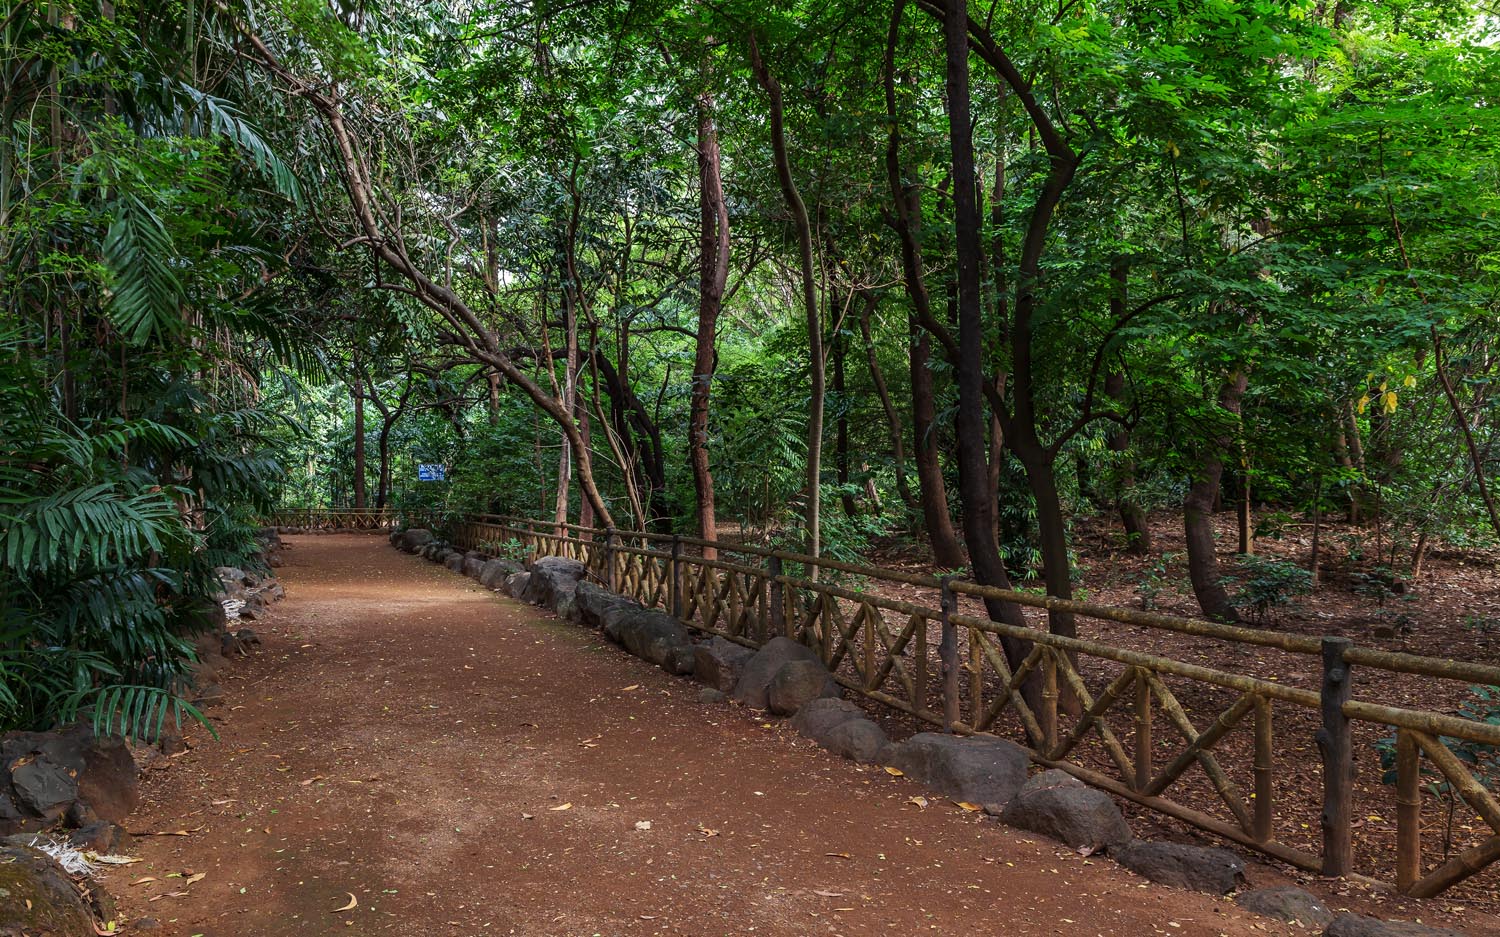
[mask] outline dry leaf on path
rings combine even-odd
[[[203,872],[198,872],[187,877],[184,881],[184,885],[190,885],[203,880],[206,877],[207,873]]]
[[[843,897],[843,893],[823,890],[814,890],[813,894],[823,897],[831,898],[838,897]]]
[[[884,766],[884,770],[888,775],[899,777],[904,776],[904,772],[900,769],[889,766]]]
[[[649,831],[652,827],[651,821],[635,821],[634,828],[638,831]]]
[[[331,913],[338,913],[352,910],[357,907],[358,903],[357,898],[353,893],[349,893],[349,902],[345,905],[335,909]]]
[[[560,805],[549,808],[550,811],[563,811],[571,809],[574,805],[570,802],[567,802]]]
[[[151,876],[145,876],[129,883],[130,886],[136,886],[147,883],[158,881],[157,877]]]
[[[919,796],[913,796],[908,798],[906,802],[917,806],[920,808],[924,808],[929,805],[929,801],[925,797]]]

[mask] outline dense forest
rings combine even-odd
[[[1121,555],[1158,555],[1152,531],[1180,531],[1191,592],[1203,616],[1235,621],[1247,608],[1225,555],[1254,555],[1258,534],[1280,523],[1312,530],[1312,553],[1258,568],[1283,591],[1313,586],[1325,524],[1370,532],[1364,574],[1405,581],[1433,548],[1486,549],[1500,540],[1500,71],[1495,14],[1481,3],[1341,0],[783,3],[598,0],[390,5],[302,0],[6,1],[0,17],[0,726],[39,725],[94,705],[146,724],[167,714],[218,566],[250,562],[258,523],[278,506],[387,509],[412,515],[517,514],[597,526],[737,537],[851,559],[894,543],[984,583],[1076,595],[1076,525],[1106,524]],[[417,464],[446,465],[446,481],[419,482]],[[1219,516],[1238,518],[1236,542],[1220,543]],[[990,615],[1015,622],[1020,609],[996,602]]]

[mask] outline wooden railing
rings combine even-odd
[[[291,527],[313,530],[369,531],[395,528],[400,519],[396,513],[385,509],[343,510],[308,509],[285,509],[276,512],[266,519],[267,525],[277,527]]]
[[[1304,869],[1337,876],[1363,870],[1374,856],[1356,855],[1353,831],[1394,793],[1397,886],[1410,896],[1432,897],[1500,859],[1500,804],[1443,739],[1500,746],[1500,726],[1442,713],[1402,708],[1356,697],[1354,685],[1379,693],[1383,676],[1398,673],[1500,686],[1500,667],[1361,648],[1344,638],[1316,638],[1063,600],[943,578],[870,568],[747,545],[485,515],[457,522],[448,532],[456,546],[488,552],[568,557],[584,563],[601,584],[735,642],[754,647],[780,634],[815,648],[840,685],[939,730],[1002,734],[1027,746],[1035,763],[1063,770],[1124,799]],[[1289,655],[1291,669],[1272,680],[992,620],[981,611],[984,598],[1220,642],[1228,648],[1261,647]],[[1423,863],[1421,818],[1424,772],[1452,789],[1486,826],[1459,851],[1434,864]],[[1398,782],[1355,787],[1355,748],[1394,732]],[[1284,783],[1314,749],[1321,766],[1321,811],[1299,823],[1313,805]],[[918,600],[880,594],[873,584]],[[1022,651],[1008,658],[1003,640]],[[702,558],[705,546],[720,558]]]

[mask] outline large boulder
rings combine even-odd
[[[411,528],[401,533],[396,544],[399,549],[407,553],[415,553],[419,547],[432,541],[434,537],[430,530],[420,528]]]
[[[512,574],[521,570],[521,566],[513,561],[495,558],[485,562],[478,576],[478,580],[481,585],[492,590],[499,590],[503,588],[506,579]]]
[[[927,732],[917,734],[892,750],[891,764],[913,779],[942,794],[959,801],[982,805],[1007,805],[1026,782],[1030,761],[1026,750],[1011,742],[997,738],[956,736]]]
[[[881,760],[890,744],[885,732],[865,715],[864,711],[852,702],[837,698],[818,698],[810,701],[797,710],[791,721],[792,728],[831,752],[861,763],[873,763]]]
[[[768,693],[772,681],[783,666],[793,661],[819,661],[817,654],[806,646],[783,636],[779,636],[770,640],[745,663],[742,673],[731,694],[736,700],[754,709],[767,709],[769,704]]]
[[[1113,857],[1122,865],[1153,882],[1218,895],[1228,894],[1244,885],[1244,864],[1235,854],[1224,849],[1183,844],[1138,840],[1112,852]]]
[[[465,559],[463,554],[456,551],[450,551],[443,558],[442,563],[446,568],[452,571],[462,573]]]
[[[84,899],[71,879],[55,861],[38,849],[11,843],[0,843],[0,937],[34,937],[39,934],[54,937],[91,937],[96,933],[93,918]]]
[[[504,582],[504,586],[500,591],[509,596],[519,598],[525,593],[531,574],[523,570],[509,575]]]
[[[1278,886],[1245,891],[1235,896],[1235,903],[1250,912],[1308,928],[1324,927],[1333,922],[1335,915],[1318,897],[1302,889],[1292,886]]]
[[[1051,769],[1026,782],[1001,813],[1001,820],[1009,825],[1058,840],[1072,848],[1088,854],[1120,848],[1130,842],[1134,836],[1114,800],[1103,792],[1090,787],[1063,771]]]
[[[0,834],[14,833],[35,826],[34,820],[52,821],[60,817],[76,803],[85,805],[95,817],[119,824],[138,804],[137,768],[126,746],[117,738],[96,738],[88,723],[78,722],[59,731],[43,733],[13,732],[0,739],[0,771],[9,770],[0,778]]]
[[[578,583],[575,592],[575,608],[579,621],[588,626],[597,628],[602,627],[604,616],[613,609],[641,609],[640,604],[631,599],[605,589],[593,583],[583,581]]]
[[[695,660],[694,675],[699,682],[724,693],[733,691],[747,663],[755,652],[748,648],[715,635],[711,640],[698,645],[694,649]]]
[[[1324,932],[1325,937],[1465,937],[1461,932],[1446,928],[1435,927],[1411,922],[1387,921],[1350,913],[1342,913],[1336,917]]]
[[[473,579],[478,579],[483,571],[486,561],[484,557],[469,554],[464,557],[462,568],[463,574]]]
[[[604,630],[606,635],[621,645],[632,654],[675,674],[693,673],[693,645],[688,631],[682,623],[669,614],[655,610],[637,609],[617,609],[606,614]]]
[[[561,557],[541,557],[532,564],[525,592],[521,598],[534,604],[556,609],[559,598],[565,595],[571,597],[580,581],[587,575],[587,568],[578,561]]]
[[[783,665],[772,678],[767,690],[767,705],[771,712],[785,716],[793,715],[806,703],[818,698],[836,698],[842,695],[840,688],[820,660],[797,660]]]

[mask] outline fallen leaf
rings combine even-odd
[[[121,855],[98,854],[88,853],[86,855],[91,861],[104,864],[113,865],[127,865],[141,862],[142,860],[136,857]]]
[[[888,775],[899,777],[904,776],[904,772],[900,769],[890,766],[884,766],[884,770]]]
[[[981,810],[980,805],[969,802],[953,801],[954,804],[967,811],[972,812],[976,812]]]
[[[300,782],[300,786],[308,786],[320,780],[324,779],[323,775],[318,775]]]
[[[648,819],[643,821],[636,821],[634,824],[634,828],[638,831],[649,831],[652,827],[652,823]]]
[[[630,685],[622,688],[621,692],[628,692],[633,691],[639,689],[639,685]]]
[[[195,873],[187,877],[184,881],[184,885],[190,885],[205,879],[207,873],[203,872]]]
[[[929,801],[925,797],[919,796],[913,796],[908,798],[906,802],[916,805],[920,808],[924,808],[929,805]]]
[[[349,902],[345,905],[335,909],[331,913],[338,913],[348,911],[356,908],[358,904],[357,898],[353,893],[349,893]]]
[[[130,886],[135,886],[151,882],[158,881],[157,877],[149,876],[145,876],[129,883]]]
[[[843,893],[823,890],[814,890],[813,894],[820,896],[829,898],[838,897],[843,897]]]
[[[530,813],[523,812],[521,815],[521,819],[526,820],[533,819],[534,815]]]
[[[567,802],[549,809],[552,811],[563,811],[571,809],[573,805],[571,802]]]
[[[707,837],[719,836],[720,831],[699,825],[697,828],[697,832]]]
[[[828,857],[833,857],[845,859],[850,859],[852,858],[851,854],[844,852],[832,852],[823,854]]]

